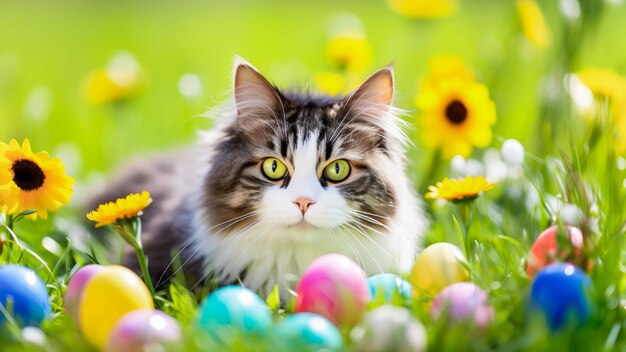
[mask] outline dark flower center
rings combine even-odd
[[[463,102],[456,100],[452,100],[448,105],[445,110],[445,114],[448,120],[454,124],[461,124],[466,120],[467,116],[467,109]]]
[[[14,175],[13,180],[18,187],[23,191],[33,191],[38,189],[43,186],[46,177],[43,171],[37,163],[27,159],[22,159],[14,162],[12,168],[13,173]]]

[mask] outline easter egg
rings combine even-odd
[[[275,344],[278,349],[288,351],[294,350],[317,351],[341,351],[343,348],[343,342],[342,337],[335,325],[323,317],[312,313],[297,313],[288,317],[278,324],[274,332],[275,340]]]
[[[18,324],[22,326],[39,326],[52,312],[46,287],[40,278],[31,270],[25,267],[17,265],[6,265],[0,268],[0,305],[6,309],[15,319]],[[0,313],[0,326],[4,325],[6,321],[4,314]]]
[[[578,228],[569,226],[567,228],[567,235],[571,244],[571,248],[560,248],[557,239],[557,234],[559,230],[559,226],[551,226],[539,235],[531,247],[531,251],[528,259],[528,263],[526,268],[528,276],[532,278],[542,269],[548,265],[556,261],[561,261],[566,259],[570,253],[579,258],[582,254],[583,240],[583,234]]]
[[[120,266],[108,266],[99,272],[93,275],[84,287],[82,297],[79,306],[80,327],[88,341],[100,348],[104,347],[110,334],[118,320],[129,312],[141,309],[153,309],[154,305],[149,291],[142,280],[130,269]]]
[[[179,341],[181,337],[181,330],[176,320],[161,311],[143,309],[130,312],[122,317],[114,327],[108,339],[105,349],[106,352],[136,352],[162,350],[166,350],[165,346]]]
[[[487,293],[474,284],[469,282],[461,282],[452,284],[441,291],[435,298],[432,303],[430,313],[433,318],[438,318],[444,313],[449,322],[469,322],[475,324],[481,328],[485,328],[494,318],[494,314],[493,309],[489,303]]]
[[[410,311],[404,308],[390,305],[383,305],[365,314],[361,323],[352,329],[350,336],[353,343],[354,351],[363,352],[392,351],[410,351],[418,352],[426,350],[427,342],[427,337],[425,329],[419,320],[411,315]]]
[[[263,300],[251,290],[238,286],[226,286],[215,291],[205,299],[201,306],[197,322],[201,328],[218,342],[229,345],[229,341],[241,334],[246,335],[262,336],[268,331],[272,323],[271,314],[269,308]]]
[[[531,301],[535,309],[539,309],[543,314],[550,328],[555,331],[565,327],[570,324],[581,325],[588,319],[591,310],[589,296],[592,286],[591,280],[582,270],[571,264],[563,263],[556,263],[548,266],[538,273],[532,285],[531,292]]]
[[[365,274],[361,268],[349,258],[339,254],[327,254],[315,260],[308,268],[300,280],[296,288],[297,295],[295,305],[295,312],[310,312],[318,314],[328,319],[336,325],[354,325],[359,321],[367,303],[371,297]]]
[[[104,269],[104,266],[95,264],[87,265],[81,268],[73,275],[68,284],[64,298],[64,302],[66,309],[66,313],[78,322],[78,309],[83,290],[88,281],[97,273]]]
[[[466,260],[458,247],[450,243],[440,242],[431,245],[424,249],[414,264],[410,278],[410,282],[414,287],[414,292],[419,295],[424,293],[428,295],[434,296],[444,288],[453,283],[465,281],[469,280],[469,273],[466,266]]]
[[[396,275],[390,274],[378,274],[368,278],[367,281],[372,298],[376,300],[380,297],[385,301],[391,301],[396,294],[405,299],[411,299],[412,287],[410,283]]]

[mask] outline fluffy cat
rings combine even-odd
[[[277,89],[250,64],[237,58],[234,73],[234,107],[224,113],[217,128],[202,135],[202,140],[195,152],[185,150],[147,159],[138,159],[119,173],[115,179],[97,201],[110,200],[130,192],[151,191],[154,201],[142,217],[144,228],[144,245],[155,282],[162,283],[171,276],[172,257],[178,254],[184,271],[201,277],[212,276],[224,283],[242,282],[247,288],[268,292],[278,283],[283,292],[294,286],[298,278],[315,258],[328,253],[340,253],[350,257],[369,274],[385,272],[402,273],[410,270],[425,226],[422,209],[406,176],[404,151],[406,140],[393,107],[393,70],[388,66],[373,74],[357,90],[345,97],[331,97],[289,93]],[[127,266],[136,266],[133,256],[127,256]]]

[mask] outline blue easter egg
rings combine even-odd
[[[201,328],[212,337],[219,342],[228,344],[230,339],[240,334],[263,336],[267,332],[272,322],[270,310],[266,303],[262,300],[252,291],[240,286],[226,286],[215,291],[205,299],[201,306],[198,318],[198,322]]]
[[[49,301],[49,297],[45,285],[37,275],[31,270],[25,267],[14,265],[6,265],[0,268],[0,305],[7,309],[21,326],[39,326],[43,320],[51,314],[51,307]],[[6,321],[4,314],[0,314],[0,326],[4,325]]]
[[[554,331],[558,330],[571,324],[582,325],[588,318],[590,314],[590,304],[588,294],[592,287],[591,279],[580,269],[573,265],[565,263],[555,263],[544,268],[536,277],[532,285],[531,294],[532,304],[541,310],[547,321],[550,328]]]
[[[274,332],[276,342],[275,344],[281,352],[283,350],[289,351],[294,350],[317,351],[341,351],[343,348],[343,342],[342,337],[335,325],[325,318],[319,315],[311,313],[297,313],[288,317],[278,324]]]
[[[404,299],[410,299],[412,294],[412,287],[410,283],[396,275],[390,274],[378,274],[368,278],[367,280],[370,290],[372,298],[375,299],[381,295],[385,301],[391,301],[397,291]]]

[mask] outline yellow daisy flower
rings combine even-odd
[[[144,208],[151,204],[152,200],[149,192],[145,191],[139,194],[130,194],[124,198],[120,198],[115,201],[99,205],[98,209],[87,214],[87,218],[92,221],[96,222],[96,227],[101,227],[115,223],[123,219],[130,219],[141,215]]]
[[[370,64],[372,59],[372,51],[370,43],[365,37],[352,35],[338,35],[330,40],[326,50],[328,59],[333,65],[351,72],[360,72],[366,70]]]
[[[550,30],[547,24],[539,6],[535,0],[517,0],[517,8],[524,34],[528,39],[530,41],[539,47],[544,48],[550,46],[551,37]]]
[[[453,201],[470,200],[475,198],[482,192],[493,189],[496,185],[480,176],[473,177],[471,176],[466,176],[465,178],[453,179],[445,178],[434,186],[429,186],[429,190],[426,195],[426,199],[430,200],[439,199],[445,199],[449,201]]]
[[[596,96],[604,96],[615,99],[616,98],[620,99],[626,96],[626,79],[621,75],[610,69],[590,67],[577,72],[576,75],[584,85],[588,87]]]
[[[616,135],[616,146],[618,153],[623,154],[626,152],[626,78],[612,70],[600,68],[586,68],[575,74],[580,80],[599,99],[608,98],[611,104],[613,118],[612,121],[615,128]]]
[[[496,121],[496,110],[494,102],[490,99],[488,88],[484,85],[473,81],[469,81],[464,77],[433,80],[429,79],[423,84],[416,101],[416,105],[421,111],[421,122],[423,142],[428,147],[441,150],[444,158],[451,158],[456,155],[469,156],[474,146],[479,147],[487,147],[492,139],[491,127]]]
[[[127,99],[137,94],[141,90],[143,82],[143,75],[142,70],[139,64],[131,54],[122,52],[114,56],[110,61],[106,69],[100,69],[90,72],[85,78],[83,84],[83,94],[86,101],[91,104],[96,105],[100,105],[110,103]]]
[[[347,84],[346,79],[343,75],[337,73],[329,72],[324,72],[316,75],[315,79],[316,85],[321,92],[334,96],[335,95],[345,92]]]
[[[2,203],[0,207],[3,213],[16,214],[28,210],[33,210],[37,212],[28,216],[31,220],[40,217],[46,220],[48,211],[54,211],[63,205],[68,204],[73,193],[73,187],[74,179],[65,174],[65,168],[59,158],[49,158],[48,153],[44,152],[33,153],[28,138],[21,145],[14,139],[7,144],[0,147],[0,190]]]
[[[391,9],[403,16],[414,18],[441,18],[449,16],[455,12],[457,5],[457,0],[386,0]]]

